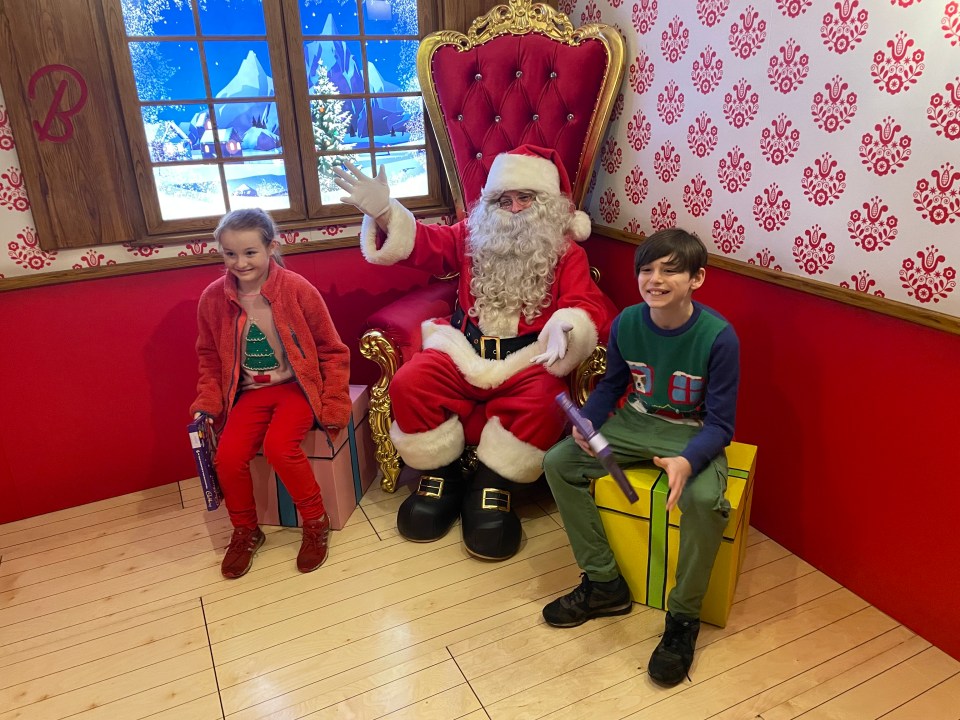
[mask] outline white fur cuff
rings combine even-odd
[[[396,200],[391,198],[386,241],[381,248],[377,249],[377,237],[378,227],[374,218],[365,215],[361,224],[360,241],[362,254],[369,263],[380,265],[391,265],[410,256],[414,247],[416,232],[416,221],[412,213]]]
[[[464,451],[465,441],[463,428],[458,416],[452,416],[436,428],[423,432],[405,434],[394,421],[390,429],[390,437],[404,462],[411,467],[420,470],[430,470],[445,466],[460,457]]]
[[[565,322],[573,325],[573,329],[567,333],[568,345],[565,356],[546,368],[552,374],[559,377],[564,377],[572,372],[586,359],[593,353],[598,341],[598,330],[587,312],[578,308],[562,308],[553,313],[541,332],[538,341],[537,346],[545,349],[545,340],[551,328]]]
[[[504,428],[497,417],[492,417],[482,429],[480,441],[477,447],[477,459],[489,468],[506,479],[519,483],[532,483],[541,475],[544,451],[519,439]]]

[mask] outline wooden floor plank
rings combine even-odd
[[[743,563],[741,567],[741,572],[744,573],[771,562],[781,559],[790,555],[788,550],[772,540],[764,540],[764,541],[748,545],[746,551]]]
[[[130,688],[139,689],[146,678],[150,681],[183,671],[189,673],[201,670],[210,665],[208,644],[204,627],[167,637],[150,644],[112,655],[100,662],[84,662],[60,671],[44,674],[31,680],[12,685],[0,692],[0,706],[10,709],[50,701],[55,697],[78,693],[86,695],[93,686]],[[72,698],[64,698],[67,708],[73,704]],[[101,696],[96,702],[102,704],[116,698],[104,700]]]
[[[13,554],[24,546],[31,550],[37,541],[58,538],[67,543],[72,542],[72,534],[88,529],[100,527],[115,520],[138,517],[143,513],[173,509],[178,510],[182,509],[179,493],[168,493],[163,495],[143,499],[137,502],[107,508],[90,513],[72,516],[46,524],[20,529],[0,535],[0,551],[4,556]]]
[[[210,686],[201,692],[202,682],[196,681],[207,673],[212,678],[212,667],[208,647],[203,647],[170,659],[144,667],[133,669],[105,680],[74,688],[61,693],[51,688],[51,694],[36,699],[28,696],[22,706],[0,716],[4,719],[28,718],[32,720],[52,720],[70,715],[80,709],[104,711],[99,715],[115,718],[142,717],[161,708],[138,708],[135,715],[127,715],[136,704],[131,698],[171,685],[186,684],[190,689],[185,692],[210,693]],[[177,698],[164,697],[164,703]],[[180,700],[176,705],[194,697],[189,697]],[[113,713],[106,709],[114,705]]]
[[[728,626],[702,626],[690,681],[670,690],[654,685],[646,674],[646,663],[663,630],[663,612],[635,604],[630,615],[595,620],[570,630],[548,627],[541,617],[543,605],[577,585],[580,576],[553,500],[540,483],[516,492],[525,537],[519,554],[499,564],[479,561],[465,552],[457,523],[443,539],[429,544],[409,543],[396,533],[396,512],[410,489],[390,494],[373,485],[342,530],[331,533],[329,560],[314,573],[300,574],[294,565],[301,535],[298,528],[265,528],[268,538],[246,577],[227,582],[218,569],[231,529],[224,508],[207,512],[196,478],[0,527],[0,720],[140,720],[291,720],[339,717],[400,720],[578,719],[673,718],[680,720],[787,720],[791,718],[960,720],[960,664],[848,591],[754,528],[748,528],[746,554]]]
[[[51,578],[30,582],[42,573],[30,578],[18,577],[14,588],[0,592],[0,610],[25,603],[76,592],[90,598],[93,585],[104,589],[109,594],[114,594],[115,581],[122,578],[131,580],[133,588],[144,585],[143,578],[164,574],[197,564],[209,566],[210,554],[228,545],[233,529],[228,522],[211,535],[204,533],[195,539],[171,545],[169,539],[163,536],[153,538],[152,551],[114,561],[103,562],[103,553],[96,554],[101,561],[81,571],[73,571],[73,562],[55,564],[70,572],[53,573]],[[5,584],[0,578],[0,588]]]
[[[889,631],[855,647],[823,663],[814,666],[788,680],[776,684],[718,713],[710,715],[710,720],[753,720],[758,717],[764,717],[769,710],[790,699],[819,686],[837,676],[862,665],[871,659],[914,638],[915,634],[901,626],[897,626]],[[747,685],[753,691],[761,690],[762,686]]]
[[[96,513],[106,510],[126,505],[132,505],[155,498],[167,495],[179,495],[177,483],[171,483],[94,502],[6,523],[0,525],[0,538],[22,530],[48,526],[52,526],[58,522]]]
[[[49,694],[49,688],[52,684],[61,692],[73,681],[66,676],[79,670],[81,678],[86,673],[118,673],[137,664],[149,664],[208,644],[200,603],[194,600],[189,610],[122,631],[99,635],[64,649],[60,648],[25,659],[21,659],[5,668],[0,675],[0,708],[3,704],[4,688],[15,688],[22,693],[26,684],[37,686],[37,694]]]
[[[960,720],[960,671],[929,690],[904,703],[891,712],[882,715],[883,720],[914,720],[918,718],[937,718],[941,720]]]
[[[305,717],[317,720],[333,717],[381,718],[399,709],[403,709],[444,692],[463,683],[463,678],[452,659],[438,665],[357,695],[334,705],[320,710]]]
[[[464,683],[445,691],[383,716],[383,720],[447,720],[451,718],[459,718],[481,709],[480,703],[468,685]]]
[[[218,693],[211,693],[179,705],[173,706],[146,716],[144,720],[223,720],[223,716]]]
[[[588,653],[584,644],[580,645],[580,658],[569,650],[519,677],[519,668],[513,668],[513,678],[502,672],[497,679],[499,684],[471,682],[481,701],[495,719],[534,718],[556,710],[574,708],[580,717],[610,717],[613,708],[624,718],[685,689],[685,684],[669,689],[656,687],[644,672],[646,662],[660,638],[654,636],[639,642],[614,646],[605,653]],[[741,663],[855,612],[864,606],[863,601],[845,590],[839,590],[737,634],[704,625],[698,651],[690,674],[695,683],[702,682]],[[589,688],[595,693],[599,685],[606,689],[584,702],[578,700]],[[527,690],[535,684],[539,692],[531,693]]]
[[[757,690],[766,690],[790,680],[800,673],[801,668],[821,665],[841,655],[846,648],[868,642],[897,627],[897,623],[871,606],[861,610],[754,657],[731,658],[729,669],[705,680],[699,681],[631,716],[635,720],[648,720],[661,717],[665,714],[675,717],[707,718],[743,701]],[[719,652],[724,640],[709,647],[712,652]]]
[[[645,674],[646,662],[660,638],[655,638],[617,652],[595,665],[584,677],[593,680],[566,691],[562,681],[580,682],[576,672],[540,687],[533,697],[548,703],[548,707],[538,709],[535,704],[528,716],[576,720],[583,717],[622,718],[684,687],[666,690],[653,684]],[[846,592],[820,573],[814,572],[743,600],[724,629],[703,625],[694,666],[690,670],[695,681],[701,678],[699,668],[704,652],[711,643],[742,634],[746,638],[768,635],[773,639],[785,620],[835,602],[837,594]],[[501,717],[523,716],[518,697],[496,709]],[[798,633],[799,622],[793,619],[793,631]],[[661,616],[662,629],[662,611],[653,611]],[[705,679],[711,674],[705,671]]]
[[[819,707],[868,681],[929,648],[931,644],[919,637],[913,636],[905,641],[880,654],[873,657],[811,688],[792,697],[764,712],[763,716],[764,720],[791,720]]]
[[[215,690],[215,674],[211,669],[158,685],[149,685],[134,695],[130,695],[105,705],[97,705],[92,702],[82,711],[74,715],[70,715],[71,720],[138,720],[164,713],[169,718],[181,719],[182,708],[188,708],[199,699],[209,697]]]
[[[890,710],[911,701],[956,674],[960,663],[934,647],[930,647],[804,714],[805,720],[873,720],[882,716]]]
[[[178,503],[134,515],[126,516],[119,520],[102,522],[70,532],[61,532],[3,549],[4,566],[8,561],[28,557],[53,550],[61,550],[56,560],[67,559],[106,547],[115,547],[136,541],[143,537],[175,531],[179,525],[196,525],[224,517],[226,512],[207,513],[196,510],[185,511]]]
[[[358,603],[353,602],[347,607],[336,606],[328,612],[318,614],[318,621],[322,626],[305,635],[301,635],[284,643],[246,653],[229,662],[220,659],[220,645],[214,645],[225,709],[230,713],[250,704],[254,699],[250,694],[264,681],[279,687],[297,687],[305,682],[323,679],[325,654],[347,642],[354,644],[380,633],[393,633],[393,642],[400,640],[412,644],[428,638],[434,632],[432,624],[438,612],[487,594],[499,582],[511,585],[530,581],[535,575],[568,563],[568,549],[562,548],[524,562],[498,566],[491,577],[488,573],[397,602],[384,602],[384,597],[372,598],[361,607],[364,614],[358,614]],[[422,636],[414,633],[422,624],[426,629]],[[381,653],[386,649],[381,641],[376,652]],[[514,603],[526,598],[521,595],[514,598]],[[250,683],[255,678],[261,678],[257,683]]]
[[[190,598],[183,601],[157,604],[153,607],[133,609],[118,613],[104,615],[82,625],[49,632],[41,632],[14,643],[6,644],[0,654],[0,668],[8,668],[21,663],[28,663],[35,658],[56,653],[69,655],[72,648],[85,644],[89,647],[93,647],[92,643],[102,638],[109,638],[110,644],[122,649],[140,644],[138,640],[146,631],[146,637],[153,637],[149,628],[152,623],[165,622],[184,613],[191,613],[198,603],[198,598]],[[178,623],[175,618],[171,623]]]
[[[344,682],[359,683],[361,678],[371,688],[407,673],[429,667],[450,657],[449,648],[476,638],[479,644],[512,634],[536,621],[544,598],[552,596],[565,584],[573,568],[572,564],[557,571],[542,574],[527,582],[507,587],[421,619],[413,629],[418,642],[411,643],[406,635],[407,628],[402,626],[350,643],[348,652],[325,653],[309,669],[326,677],[231,716],[243,720],[269,716],[278,720],[291,720],[342,699]]]

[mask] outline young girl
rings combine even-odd
[[[234,531],[220,568],[225,578],[238,578],[246,573],[265,537],[258,525],[249,464],[262,445],[266,457],[283,482],[303,518],[303,538],[296,565],[301,572],[311,572],[325,561],[330,523],[324,509],[321,492],[301,445],[305,435],[317,422],[334,438],[349,420],[351,405],[349,394],[349,349],[340,339],[319,291],[301,276],[283,267],[279,252],[278,231],[271,217],[261,209],[240,209],[225,214],[214,232],[227,272],[205,289],[199,301],[197,350],[199,358],[198,397],[191,407],[195,418],[204,413],[220,435],[215,464]]]

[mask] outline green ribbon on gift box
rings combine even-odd
[[[348,437],[351,459],[351,465],[354,482],[355,496],[358,505],[363,493],[359,466],[356,437],[352,413],[348,427]]]
[[[283,484],[278,474],[274,473],[277,489],[278,512],[280,525],[284,527],[298,527],[297,511],[294,502]],[[347,430],[348,428],[348,442],[351,459],[351,465],[354,482],[355,496],[358,504],[362,494],[362,488],[359,468],[356,438],[352,412]]]
[[[650,489],[650,519],[648,533],[648,544],[649,552],[646,589],[647,605],[663,610],[666,606],[667,572],[669,548],[669,515],[665,507],[670,491],[668,479],[665,473],[661,471]],[[749,470],[730,467],[728,471],[728,476],[749,479]]]
[[[661,471],[650,489],[650,515],[648,543],[649,548],[647,582],[647,605],[660,609],[665,608],[667,579],[669,514],[666,510],[666,503],[670,490],[667,475]]]

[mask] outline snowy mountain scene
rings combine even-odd
[[[181,39],[194,33],[191,0],[122,1],[128,36],[157,36],[157,42],[133,40],[128,44],[142,107],[143,125],[164,219],[215,214],[225,211],[220,176],[214,165],[179,165],[185,161],[231,159],[223,165],[231,207],[254,205],[276,209],[289,207],[282,154],[284,150],[267,43],[263,41],[235,41],[227,37],[203,38],[203,45]],[[424,143],[423,108],[415,73],[416,39],[382,37],[347,39],[351,33],[338,29],[338,18],[355,27],[359,3],[343,0],[300,0],[304,34],[315,34],[302,44],[323,203],[338,203],[340,192],[332,183],[330,169],[347,157],[369,172],[374,151],[400,197],[426,194],[425,152],[402,147]],[[416,29],[416,5],[406,0],[367,0],[364,11],[367,29],[382,25],[395,34],[412,26],[389,13],[402,8],[413,14],[412,28]],[[260,15],[252,24],[263,24],[261,0],[199,0],[201,26],[216,7],[233,15],[229,22],[241,29],[252,25],[235,12]],[[308,28],[306,10],[326,10],[322,26]],[[367,68],[362,68],[361,42],[366,42]],[[162,35],[180,35],[180,40],[163,41]],[[211,99],[215,122],[208,116]],[[400,92],[419,94],[399,98]],[[317,34],[337,39],[314,39]]]

